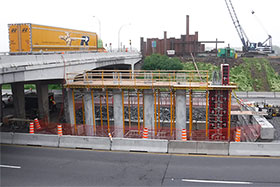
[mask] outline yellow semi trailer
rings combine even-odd
[[[77,30],[69,29],[47,26],[40,25],[27,23],[21,24],[8,24],[9,32],[9,43],[10,53],[14,54],[21,53],[46,52],[52,52],[75,51],[104,51],[103,46],[98,46],[98,36],[96,33]]]

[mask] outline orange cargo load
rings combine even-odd
[[[9,24],[9,41],[10,53],[27,53],[38,52],[73,51],[97,51],[97,45],[98,37],[96,33],[77,30],[67,29],[55,27],[46,26],[31,24]],[[98,51],[104,51],[99,49],[98,49]],[[103,47],[100,49],[104,49]]]

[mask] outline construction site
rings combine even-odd
[[[155,38],[149,38],[145,41],[141,36],[141,48],[142,58],[155,54],[166,55],[170,57],[180,57],[183,63],[191,61],[196,70],[182,70],[176,71],[166,70],[136,70],[111,70],[104,69],[122,69],[120,65],[116,67],[102,67],[97,70],[88,70],[83,73],[66,73],[66,82],[63,86],[61,105],[59,107],[59,116],[40,118],[40,128],[34,131],[39,133],[54,134],[58,132],[57,126],[61,123],[63,135],[79,135],[92,136],[138,138],[144,138],[144,133],[150,139],[226,141],[271,141],[280,139],[278,119],[279,107],[263,103],[262,107],[256,103],[248,103],[234,93],[238,88],[242,91],[251,87],[254,91],[277,91],[278,87],[272,84],[266,77],[272,76],[267,73],[273,73],[267,66],[267,61],[263,64],[256,62],[257,67],[249,65],[244,68],[251,72],[241,78],[250,77],[255,80],[245,82],[245,86],[239,83],[240,78],[235,75],[230,80],[230,69],[247,63],[248,59],[236,58],[242,56],[259,58],[260,56],[268,59],[278,74],[280,62],[275,58],[267,58],[273,52],[271,35],[263,42],[251,43],[240,24],[233,6],[230,0],[225,0],[231,18],[243,46],[243,51],[236,51],[228,47],[218,49],[218,44],[225,42],[217,40],[199,41],[198,31],[190,35],[190,17],[186,14],[186,33],[181,35],[182,38],[168,37],[165,30],[163,39]],[[198,68],[196,62],[197,60],[203,63],[203,67],[208,62],[218,67],[219,71],[200,70],[205,68]],[[206,53],[204,46],[210,42],[217,45],[208,56],[200,56]],[[23,132],[28,132],[29,123],[36,114],[24,121],[25,125],[20,128]],[[2,131],[8,131],[12,129],[6,126],[11,120],[5,117],[4,124],[1,128]],[[263,126],[269,126],[264,132]],[[20,129],[14,128],[15,132]],[[124,65],[125,69],[130,69]],[[271,63],[274,59],[275,63]],[[239,140],[237,136],[239,132]]]
[[[223,64],[221,67],[221,73],[222,77],[217,77],[212,81],[210,81],[208,71],[149,71],[137,70],[133,71],[127,70],[94,70],[83,73],[85,74],[68,73],[66,80],[64,98],[64,115],[67,119],[60,122],[54,120],[48,121],[41,118],[39,128],[35,127],[35,132],[41,134],[58,134],[58,125],[61,125],[61,134],[66,135],[93,136],[104,137],[143,138],[156,139],[179,140],[216,141],[270,141],[274,140],[274,134],[262,136],[264,123],[268,123],[265,118],[259,116],[267,114],[256,111],[233,93],[237,88],[236,84],[229,82],[229,65]],[[29,123],[24,131],[29,133]],[[231,98],[235,98],[233,102]],[[67,121],[71,123],[64,123]]]

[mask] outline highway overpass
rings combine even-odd
[[[39,111],[39,117],[48,116],[48,84],[64,83],[65,78],[67,73],[73,72],[80,73],[98,68],[101,69],[110,66],[117,70],[119,65],[126,65],[134,71],[134,65],[139,62],[142,58],[141,54],[137,52],[120,52],[98,53],[88,53],[76,53],[54,54],[21,55],[0,55],[0,84],[11,84],[14,97],[15,113],[15,117],[25,118],[24,84],[31,83],[36,85],[38,95]]]

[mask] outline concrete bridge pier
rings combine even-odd
[[[0,123],[4,122],[3,121],[3,111],[2,106],[3,108],[2,103],[2,84],[0,84],[0,102],[1,100],[0,105]]]
[[[186,129],[186,90],[176,90],[176,131],[177,129],[176,138],[177,140],[181,140],[182,138],[182,129]]]
[[[25,118],[26,115],[25,110],[25,100],[24,87],[24,83],[22,82],[11,83],[13,97],[14,109],[14,116],[18,118]]]
[[[74,90],[69,88],[67,88],[65,92],[66,97],[64,97],[68,100],[64,104],[68,106],[65,106],[65,115],[67,123],[69,123],[73,125],[74,124],[76,124],[76,120],[74,112],[75,110],[75,103],[73,101],[74,94]],[[72,133],[74,133],[73,131]]]
[[[85,113],[86,131],[87,135],[96,135],[96,123],[95,119],[96,119],[95,115],[94,100],[94,95],[93,90],[89,91],[86,91],[84,94],[84,98],[83,96],[85,107]]]
[[[154,97],[153,90],[144,90],[144,123],[145,128],[148,128],[149,136],[148,136],[149,138],[154,137],[155,133],[154,128]]]
[[[120,90],[114,90],[113,92],[113,96],[114,104],[113,102],[114,119],[114,129],[115,137],[117,137],[122,138],[123,136],[123,111],[124,113],[122,105],[123,102],[122,99],[122,91]]]
[[[48,84],[42,84],[39,82],[36,83],[36,88],[38,101],[38,105],[39,119],[43,119],[47,121],[49,121],[49,105],[48,88]]]

